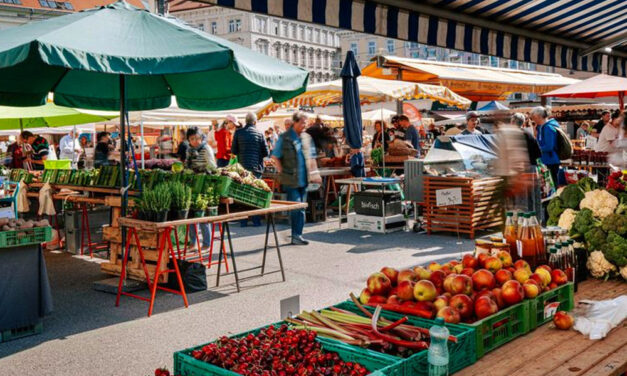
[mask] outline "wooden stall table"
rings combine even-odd
[[[176,260],[180,258],[175,253],[170,235],[172,231],[176,231],[176,226],[183,226],[196,225],[201,223],[214,224],[222,224],[218,261],[223,257],[225,237],[228,243],[231,255],[232,273],[225,273],[234,275],[237,291],[240,291],[239,278],[234,250],[230,233],[229,222],[242,220],[254,216],[266,215],[267,225],[262,262],[260,266],[247,269],[242,271],[261,269],[260,277],[266,274],[265,267],[269,238],[270,228],[272,228],[277,252],[282,280],[285,281],[285,275],[274,218],[275,213],[306,208],[307,203],[290,202],[273,200],[269,208],[248,210],[239,212],[234,212],[215,216],[163,222],[153,222],[129,218],[118,218],[119,225],[128,229],[116,300],[116,306],[119,306],[120,297],[123,295],[149,302],[148,316],[152,315],[157,289],[177,294],[182,296],[186,308],[188,303],[179,268]],[[151,293],[149,298],[122,291],[123,283],[126,277],[126,273],[130,248],[133,241],[136,246],[147,285]],[[138,230],[154,233],[158,234],[157,264],[151,278],[142,247]],[[175,273],[179,286],[179,290],[171,289],[158,285],[161,276],[170,272]],[[163,263],[167,263],[171,259],[174,269],[170,270],[161,268]],[[218,262],[218,269],[216,281],[216,286],[219,286],[221,271],[221,262]]]
[[[625,320],[602,340],[590,340],[575,330],[562,331],[554,328],[552,323],[548,323],[487,354],[473,365],[455,373],[455,376],[560,376],[622,376],[627,370],[627,324]],[[575,298],[575,310],[580,300],[604,300],[627,294],[627,283],[620,281],[587,280],[580,283]]]

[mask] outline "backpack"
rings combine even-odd
[[[570,139],[566,133],[558,126],[553,126],[556,131],[556,144],[557,148],[556,152],[560,160],[567,160],[571,158],[573,153],[573,148]]]

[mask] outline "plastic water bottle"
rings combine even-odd
[[[443,318],[437,318],[434,325],[429,329],[430,337],[430,344],[428,350],[428,354],[429,376],[448,376],[449,372],[448,365],[449,361],[449,357],[447,343],[449,335],[449,330],[445,327]]]

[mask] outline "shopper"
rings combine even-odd
[[[600,134],[603,128],[610,123],[611,119],[611,115],[610,111],[606,110],[604,110],[601,114],[601,119],[594,125],[594,129],[596,129],[599,134]]]
[[[8,154],[11,155],[11,161],[8,167],[15,169],[19,169],[23,168],[24,152],[22,145],[26,141],[21,138],[21,135],[18,135],[18,139],[16,140],[8,146],[7,151]]]
[[[599,136],[598,141],[595,147],[595,152],[610,152],[614,151],[615,142],[617,141],[620,135],[620,129],[623,119],[623,115],[617,112],[614,115],[608,125],[604,126]]]
[[[97,143],[95,148],[94,163],[94,167],[97,168],[108,165],[109,163],[109,154],[113,147],[110,141],[110,133],[105,131],[97,134]]]
[[[558,174],[560,166],[560,160],[557,151],[558,151],[557,128],[559,125],[555,119],[548,119],[549,115],[547,109],[541,106],[531,109],[530,118],[536,125],[537,129],[537,140],[542,154],[541,156],[541,160],[547,167],[550,170],[553,181],[556,187],[558,183]]]
[[[188,143],[185,130],[181,130],[180,133],[180,143],[178,144],[177,151],[177,155],[178,159],[182,162],[185,162],[186,160],[187,155],[187,151],[189,147],[189,143]]]
[[[587,121],[583,121],[585,122],[582,122],[576,132],[576,138],[580,140],[584,140],[588,135],[589,134],[588,132],[589,124]]]
[[[235,127],[235,123],[227,118],[215,133],[215,135],[217,146],[217,151],[216,155],[218,167],[224,167],[228,166],[231,157],[232,137],[233,139],[232,131]]]
[[[28,131],[23,131],[21,134],[21,138],[27,142],[32,150],[26,154],[26,162],[31,165],[32,170],[44,170],[44,163],[47,159],[50,151],[48,141],[43,137],[38,135],[36,136]]]
[[[412,147],[416,150],[420,150],[419,143],[419,136],[417,131],[415,127],[409,122],[409,118],[405,115],[400,115],[398,118],[398,122],[399,124],[405,132],[405,141],[411,144]]]
[[[315,151],[312,140],[308,133],[304,131],[306,127],[307,117],[303,112],[298,111],[292,116],[293,124],[290,130],[280,136],[272,155],[275,166],[280,175],[281,184],[285,189],[288,201],[306,202],[306,189],[309,182],[319,184],[321,181],[315,159]],[[305,209],[291,211],[291,228],[292,232],[291,243],[295,245],[306,245],[310,243],[302,237],[305,220]]]
[[[535,211],[542,223],[544,216],[544,212],[542,209],[542,196],[539,178],[537,170],[537,160],[541,158],[542,153],[534,134],[534,129],[530,127],[528,119],[521,113],[516,113],[510,118],[513,125],[522,129],[525,142],[525,149],[528,155],[528,161],[529,165],[528,169],[529,175],[532,179],[526,187],[526,193],[520,195],[518,202],[523,201],[526,208],[524,211]]]
[[[69,133],[61,138],[59,143],[60,155],[60,159],[70,160],[74,163],[77,162],[82,151],[79,141],[75,137],[74,131],[70,131]]]
[[[383,146],[383,143],[388,141],[389,137],[386,131],[386,125],[384,121],[380,120],[376,120],[374,123],[375,132],[373,136],[372,143],[372,149]]]
[[[253,112],[248,112],[245,119],[246,124],[243,128],[237,129],[234,134],[231,150],[231,153],[237,157],[240,164],[257,178],[261,178],[264,169],[263,160],[269,156],[269,150],[263,134],[256,128],[257,117]],[[261,226],[260,217],[254,216],[252,219],[254,226]],[[247,220],[242,220],[240,225],[247,226]]]
[[[614,151],[608,155],[608,159],[609,163],[622,169],[627,169],[627,120],[623,115],[623,120],[621,125],[620,134],[614,145]]]
[[[465,129],[460,133],[463,135],[477,135],[488,134],[487,130],[486,130],[479,126],[479,113],[475,111],[471,111],[466,114],[466,125]]]
[[[187,168],[191,169],[196,173],[206,173],[208,170],[216,167],[216,160],[212,148],[204,141],[201,133],[197,127],[190,127],[186,133],[187,140],[189,144],[185,163]],[[211,244],[211,234],[209,224],[205,223],[199,224],[202,235],[202,250],[209,248]],[[190,227],[189,241],[191,246],[191,250],[197,250],[197,245],[196,230]]]

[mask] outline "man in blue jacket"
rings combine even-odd
[[[269,150],[264,136],[256,127],[257,118],[254,113],[250,112],[245,116],[246,125],[235,131],[232,142],[231,149],[231,154],[237,156],[238,161],[242,166],[253,174],[257,178],[261,178],[264,168],[263,159],[269,155]],[[261,225],[260,217],[254,216],[252,219],[255,226]],[[242,226],[246,226],[248,220],[242,220]]]
[[[557,131],[556,128],[560,126],[555,119],[548,119],[549,115],[547,109],[541,106],[533,108],[530,114],[530,119],[536,123],[537,129],[537,140],[542,154],[541,156],[541,160],[547,167],[550,171],[553,180],[556,186],[558,182],[557,178],[560,165],[560,160],[557,153],[558,149]]]

